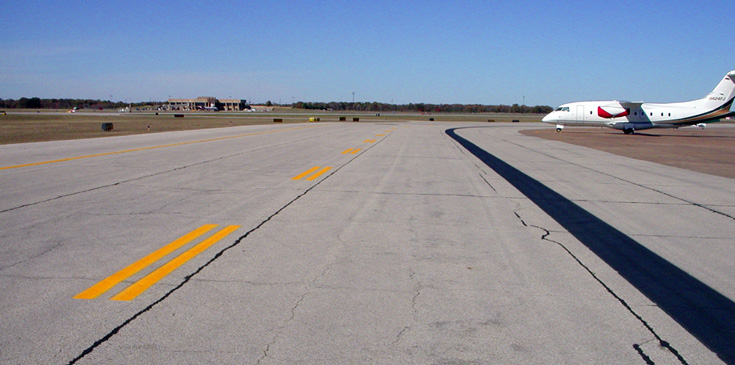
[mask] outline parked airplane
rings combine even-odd
[[[633,102],[627,101],[595,101],[570,103],[561,105],[542,119],[544,123],[556,124],[556,131],[561,132],[565,125],[576,126],[603,126],[621,130],[626,134],[631,134],[638,130],[653,128],[676,128],[694,125],[704,128],[705,123],[717,122],[729,116],[735,116],[735,112],[730,111],[735,95],[735,70],[727,73],[714,90],[702,99],[686,102],[660,104],[656,103]]]

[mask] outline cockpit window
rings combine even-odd
[[[568,112],[570,111],[569,107],[563,107],[561,106],[557,108],[556,107],[555,111],[564,111]]]

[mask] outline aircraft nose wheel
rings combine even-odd
[[[624,129],[624,133],[627,134],[632,134],[634,133],[634,129],[630,128],[626,128],[628,129]]]

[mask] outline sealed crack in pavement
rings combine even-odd
[[[503,140],[503,142],[509,143],[532,152],[581,168],[613,178],[647,190],[652,191],[693,206],[707,210],[713,213],[721,215],[730,219],[735,220],[735,216],[729,214],[725,212],[717,210],[703,204],[697,203],[651,187],[632,181],[586,166],[571,162],[555,156],[553,156],[507,140]]]
[[[220,157],[187,165],[180,166],[175,168],[157,172],[150,174],[116,182],[98,186],[49,198],[42,200],[0,210],[0,214],[52,201],[90,192],[102,189],[121,185],[127,183],[138,181],[172,172],[226,159],[261,150],[288,144],[288,142],[276,145],[271,145]]]
[[[528,225],[517,212],[513,213],[517,216],[524,226],[538,229],[544,232],[540,238],[544,241],[554,243],[563,249],[570,256],[596,281],[611,295],[621,303],[638,321],[642,323],[645,328],[658,340],[660,346],[670,351],[682,364],[687,365],[688,363],[670,343],[663,340],[649,324],[621,297],[609,286],[603,281],[586,265],[573,253],[565,245],[560,242],[550,239],[551,232],[547,229],[536,225]],[[633,347],[642,357],[647,364],[654,364],[651,360],[642,350],[638,344],[634,344]]]
[[[417,305],[416,307],[418,297],[421,295],[422,283],[415,278],[416,274],[413,269],[409,269],[409,278],[416,283],[411,301],[412,318],[412,322],[415,323],[418,312]],[[399,343],[401,339],[405,332],[411,330],[412,326],[407,325],[402,328],[396,336],[395,340],[390,345],[395,345]]]
[[[162,296],[124,321],[84,350],[77,356],[71,360],[68,364],[75,364],[91,353],[97,348],[112,338],[128,325],[157,306],[193,279],[198,274],[218,259],[226,252],[233,248],[237,247],[245,238],[262,227],[276,216],[343,168],[368,151],[386,139],[382,139],[356,155],[341,166],[337,168],[313,185],[305,190],[273,213],[254,227],[238,238],[231,244],[225,247],[218,252],[210,259],[190,274],[186,275],[182,281]],[[270,347],[278,337],[277,333],[273,341],[265,346],[264,356],[259,359],[258,363],[268,356],[268,352]],[[291,320],[295,315],[294,311],[306,294],[305,292],[297,302],[291,312]],[[232,156],[226,156],[214,160],[227,158]]]
[[[592,252],[689,333],[726,363],[735,363],[735,331],[735,319],[732,315],[735,310],[735,302],[667,260],[631,237],[573,202],[569,199],[475,144],[457,134],[457,130],[474,129],[487,127],[464,127],[448,129],[445,133],[503,178]],[[661,346],[671,346],[661,339]],[[676,356],[684,363],[681,355]]]

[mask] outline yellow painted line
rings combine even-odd
[[[316,166],[312,168],[292,178],[292,180],[298,180],[302,178],[319,169],[320,167],[321,166]]]
[[[331,167],[324,167],[324,168],[313,175],[307,178],[306,180],[310,181],[314,180],[320,176],[324,173],[331,169]]]
[[[377,134],[376,136],[380,137],[385,136],[385,134]]]
[[[353,150],[353,148],[350,148],[350,149],[343,151],[342,154],[347,154],[352,152]]]
[[[351,154],[355,154],[361,150],[360,148],[358,148],[354,149],[351,153]]]
[[[73,297],[75,299],[93,299],[107,291],[124,280],[135,274],[139,271],[179,248],[183,246],[217,226],[216,224],[208,224],[201,227],[172,242],[103,280]]]
[[[56,163],[88,158],[104,156],[127,153],[161,148],[214,141],[251,136],[275,133],[316,127],[319,126],[310,126],[306,127],[300,127],[253,133],[207,139],[169,144],[132,149],[87,155],[54,160],[31,163],[10,166],[0,167],[0,170],[12,169],[17,168]]]
[[[373,143],[377,140],[375,139],[370,139],[363,141],[363,143]]]
[[[219,241],[226,236],[240,227],[237,225],[232,225],[226,227],[212,236],[193,247],[136,282],[127,288],[111,298],[111,300],[122,301],[128,301],[133,299],[170,273],[211,246]]]

